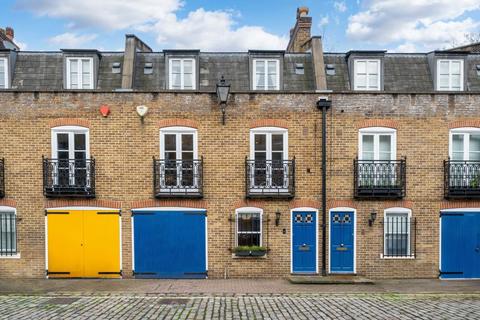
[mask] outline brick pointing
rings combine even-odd
[[[359,123],[357,127],[360,129],[362,128],[375,127],[384,127],[396,129],[398,128],[398,122],[393,120],[387,119],[367,119],[369,120],[364,120]]]
[[[53,119],[49,121],[49,127],[54,128],[52,127],[65,126],[79,126],[83,127],[90,128],[90,123],[89,121],[85,119],[75,118],[61,118],[57,119]]]
[[[14,209],[17,205],[16,201],[11,199],[0,199],[0,206],[3,206],[14,207]]]
[[[468,119],[464,120],[459,120],[449,123],[449,128],[451,129],[465,127],[473,127],[480,128],[480,120],[478,119]]]
[[[253,121],[250,126],[250,128],[267,127],[278,127],[286,129],[288,129],[288,125],[287,121],[279,119],[260,119]]]
[[[290,209],[292,209],[304,207],[314,208],[316,209],[321,208],[321,204],[319,201],[307,199],[299,199],[291,201],[289,205]]]
[[[242,199],[234,203],[233,208],[236,209],[244,207],[255,207],[263,209],[265,208],[265,201],[251,200]]]
[[[357,206],[357,205],[354,201],[350,200],[331,200],[327,202],[327,207],[330,209],[342,207],[351,208],[356,208]]]
[[[70,207],[70,206],[74,207],[78,206],[85,207],[93,207],[118,208],[122,208],[122,203],[118,201],[104,200],[45,200],[45,208],[66,207]]]
[[[450,209],[473,208],[480,208],[480,201],[443,201],[440,206],[440,210],[446,209]]]
[[[185,127],[198,128],[198,124],[197,121],[187,119],[175,118],[173,119],[164,119],[159,121],[159,128],[169,127],[174,126],[181,126]]]
[[[207,209],[207,202],[202,200],[159,200],[150,199],[146,200],[142,200],[136,201],[131,202],[131,208],[134,209],[142,208],[163,207],[177,207],[192,208]]]

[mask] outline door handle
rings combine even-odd
[[[477,252],[480,252],[480,247],[478,247],[474,250]]]
[[[345,247],[344,246],[343,242],[342,244],[340,244],[341,247]]]
[[[303,243],[302,246],[305,247],[306,245],[307,244]]]

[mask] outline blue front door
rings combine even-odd
[[[354,225],[355,221],[354,212],[330,212],[330,272],[335,273],[354,273]]]
[[[134,273],[137,278],[203,278],[207,277],[206,254],[206,211],[157,211],[133,211],[134,227]]]
[[[291,218],[292,220],[292,273],[317,273],[317,245],[316,241],[317,235],[317,230],[316,226],[317,222],[317,215],[315,211],[311,212],[306,212],[294,211]]]
[[[480,278],[480,212],[449,212],[441,214],[441,259],[440,274],[442,279],[453,279]]]

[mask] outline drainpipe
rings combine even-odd
[[[331,100],[327,97],[320,97],[317,103],[317,108],[322,110],[322,175],[322,276],[327,276],[326,263],[326,252],[327,248],[326,241],[326,229],[327,203],[326,184],[327,166],[326,162],[327,158],[327,147],[326,149],[327,141],[327,112],[332,104]]]

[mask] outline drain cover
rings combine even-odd
[[[65,298],[59,297],[61,298],[53,298],[44,303],[50,305],[68,305],[73,303],[79,300],[79,298]]]
[[[186,305],[189,301],[189,299],[174,298],[166,299],[168,298],[159,300],[159,303],[165,305]]]

